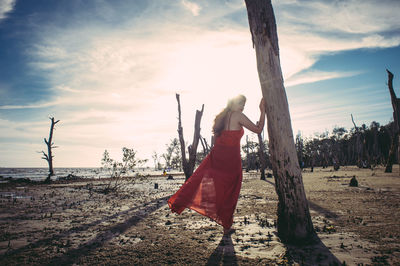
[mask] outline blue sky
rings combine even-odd
[[[258,118],[258,104],[261,93],[244,1],[182,0],[113,1],[101,0],[40,0],[30,1],[0,0],[0,167],[47,167],[39,152],[46,149],[43,138],[48,136],[49,115],[61,120],[56,127],[54,139],[59,148],[55,150],[55,166],[99,166],[101,157],[105,149],[109,150],[112,157],[119,158],[123,146],[136,148],[139,158],[147,158],[152,166],[151,154],[155,151],[161,154],[171,139],[177,136],[177,108],[175,93],[181,94],[184,130],[186,141],[192,141],[195,110],[205,106],[202,122],[202,135],[210,139],[213,118],[224,106],[228,98],[241,92],[248,97],[245,113],[254,121]],[[399,1],[389,0],[308,1],[282,0],[273,2],[277,23],[281,61],[294,133],[301,132],[307,137],[317,132],[331,131],[334,126],[352,127],[350,113],[358,125],[375,121],[385,125],[391,120],[392,112],[385,68],[390,69],[395,75],[394,88],[398,88],[398,76],[400,72],[400,23],[398,19]],[[246,132],[251,138],[256,139],[256,135]]]

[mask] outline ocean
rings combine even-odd
[[[33,181],[41,181],[45,180],[48,174],[48,168],[0,168],[0,179],[6,179],[10,178],[10,177],[14,179],[19,178],[27,178]],[[66,177],[69,175],[71,175],[83,178],[105,178],[110,177],[110,173],[106,170],[99,167],[95,168],[54,168],[55,175],[50,179],[55,180]],[[131,172],[127,172],[125,175],[129,176],[133,176],[137,174],[146,175],[162,175],[163,171],[161,170],[154,170],[154,168],[141,168]],[[173,170],[167,173],[180,173]]]

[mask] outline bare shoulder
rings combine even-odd
[[[243,120],[242,112],[237,111],[233,111],[230,118],[230,125],[227,127],[230,128],[232,130],[236,130],[241,129],[242,120]]]
[[[238,111],[234,111],[233,113],[232,111],[231,120],[237,121],[241,121],[245,116],[242,112]]]

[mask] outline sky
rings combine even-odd
[[[0,0],[0,167],[47,167],[47,162],[41,158],[40,152],[47,149],[43,139],[48,137],[51,117],[59,121],[54,132],[54,163],[55,167],[99,167],[105,148],[114,159],[121,160],[121,147],[135,148],[139,159],[149,159],[149,166],[153,166],[152,153],[165,153],[166,146],[177,134],[177,105],[175,94],[180,93],[183,128],[186,142],[192,143],[195,113],[204,103],[204,112],[201,124],[201,135],[210,141],[212,124],[215,115],[224,108],[228,99],[242,93],[248,98],[244,112],[254,123],[259,117],[258,103],[262,97],[244,2],[240,0],[37,0],[33,1],[11,0]],[[392,109],[387,83],[387,68],[395,74],[394,88],[398,90],[400,70],[400,22],[398,15],[400,0],[348,0],[344,1],[286,0],[272,1],[276,17],[282,68],[294,135],[299,132],[306,138],[339,127],[352,128],[351,113],[358,126],[376,121],[383,125],[392,120]],[[255,133],[246,132],[250,139],[257,140]]]

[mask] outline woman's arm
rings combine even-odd
[[[248,120],[247,116],[242,113],[241,114],[239,118],[239,121],[240,125],[241,125],[253,132],[258,134],[262,132],[264,127],[265,119],[265,104],[264,99],[262,99],[259,106],[260,108],[260,118],[256,125],[249,119]]]

